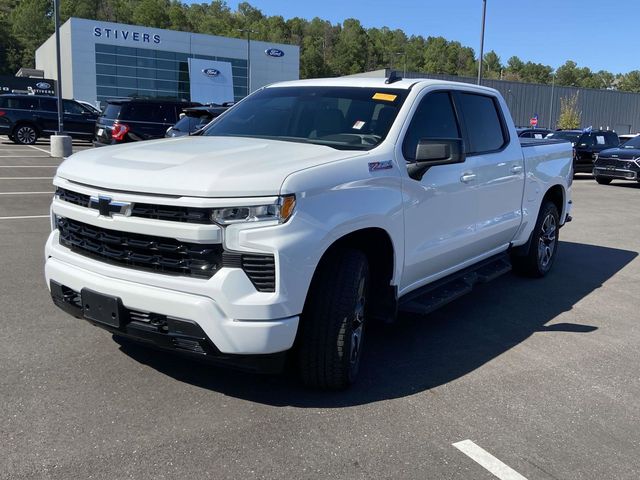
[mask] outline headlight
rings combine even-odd
[[[294,211],[295,207],[295,195],[281,196],[275,203],[252,206],[214,208],[211,214],[211,220],[220,225],[226,225],[247,222],[270,221],[276,221],[279,223],[284,223],[290,218]]]

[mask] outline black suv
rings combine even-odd
[[[574,148],[574,159],[573,163],[574,173],[592,173],[593,167],[593,163],[599,152],[606,149],[617,147],[620,143],[619,139],[616,133],[612,131],[598,130],[585,131],[581,130],[559,130],[549,134],[546,138],[560,139],[570,141]]]
[[[123,99],[121,100],[109,100],[98,120],[95,127],[94,146],[100,146],[111,145],[143,140],[163,138],[167,129],[176,123],[182,110],[187,107],[197,106],[201,104],[172,100],[138,99]]]
[[[593,175],[596,181],[600,184],[608,184],[614,179],[634,180],[640,182],[640,136],[636,136],[618,147],[601,151],[598,155],[593,166]]]
[[[197,107],[185,108],[183,111],[184,114],[177,123],[166,131],[165,137],[177,137],[189,135],[202,128],[223,113],[234,104],[232,103],[226,103],[221,105],[210,105]]]
[[[57,98],[49,96],[8,94],[0,96],[0,134],[6,134],[14,143],[30,145],[35,143],[39,137],[48,136],[56,132],[58,127]],[[98,115],[74,100],[63,99],[63,127],[66,133],[73,137],[88,140],[92,139],[96,121]]]

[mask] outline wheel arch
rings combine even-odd
[[[36,123],[28,120],[23,119],[16,122],[13,127],[11,131],[11,135],[14,136],[16,131],[20,126],[27,125],[33,127],[36,133],[37,137],[41,137],[42,136],[42,132]]]
[[[378,227],[366,227],[352,231],[338,238],[326,248],[316,266],[307,295],[307,301],[311,292],[315,287],[316,274],[321,266],[331,258],[332,254],[336,249],[345,248],[360,250],[366,255],[369,266],[370,277],[369,298],[369,315],[387,322],[394,320],[397,310],[397,286],[391,284],[393,279],[397,261],[397,251],[394,247],[392,237],[385,229]]]
[[[564,224],[565,214],[565,205],[566,193],[564,187],[560,184],[555,184],[548,189],[542,199],[540,206],[541,209],[544,204],[546,200],[551,201],[556,207],[558,211],[560,218],[560,224]]]

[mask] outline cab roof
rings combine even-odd
[[[390,89],[403,89],[408,90],[417,85],[424,86],[438,85],[453,88],[470,88],[495,94],[497,91],[491,88],[468,83],[447,81],[435,79],[408,78],[395,81],[389,84],[385,83],[386,78],[376,77],[359,77],[345,76],[347,77],[324,78],[300,80],[288,81],[271,84],[267,88],[280,87],[300,87],[304,86],[333,87],[356,87],[367,88]]]

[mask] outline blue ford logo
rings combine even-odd
[[[38,82],[37,84],[36,82],[36,87],[39,89],[47,90],[51,88],[51,86],[49,83],[45,82]]]
[[[265,54],[268,56],[279,58],[284,56],[284,52],[281,50],[275,48],[271,48],[266,50],[265,49]]]
[[[220,71],[216,69],[212,68],[206,68],[208,69],[203,69],[202,72],[205,75],[209,77],[215,77],[219,75],[220,75]]]

